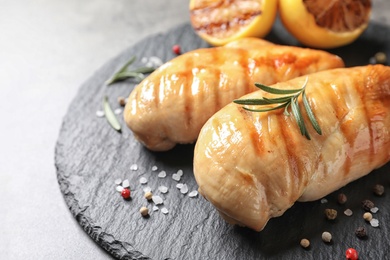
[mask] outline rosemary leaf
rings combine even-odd
[[[270,87],[259,83],[255,83],[255,86],[261,89],[266,92],[273,94],[293,94],[298,92],[302,90],[303,89],[279,89]]]
[[[284,96],[286,97],[276,98],[268,98],[264,97],[262,98],[268,102],[268,104],[277,104],[284,103],[290,101],[291,98],[295,96]]]
[[[311,123],[313,127],[319,135],[322,135],[322,131],[317,121],[311,108],[307,99],[307,97],[305,91],[303,91],[302,96],[304,107]]]
[[[142,67],[134,69],[134,72],[145,74],[147,73],[151,73],[156,69],[153,67]]]
[[[136,59],[136,57],[134,56],[132,56],[129,61],[124,64],[121,68],[112,75],[110,79],[106,81],[106,84],[109,85],[115,82],[116,82],[116,75],[121,73],[125,71],[131,64],[133,64]]]
[[[308,81],[308,77],[307,77],[301,89],[278,89],[261,84],[255,83],[256,86],[266,92],[277,95],[285,95],[278,98],[268,98],[264,97],[257,99],[242,99],[234,100],[235,103],[242,105],[244,109],[249,111],[256,112],[265,112],[279,109],[284,108],[283,114],[286,116],[290,116],[289,108],[291,107],[292,114],[295,118],[301,133],[303,135],[309,140],[311,140],[309,133],[306,127],[302,113],[299,104],[298,99],[301,94],[302,96],[303,104],[306,112],[311,123],[316,132],[320,135],[322,134],[321,129],[316,119],[308,101],[305,91]],[[245,107],[245,105],[254,106],[266,106],[263,108],[257,109]]]
[[[308,140],[312,140],[311,139],[306,128],[301,112],[299,107],[297,99],[291,98],[291,109],[294,116],[299,127],[300,131],[302,135],[305,135]]]
[[[144,74],[153,72],[156,69],[153,67],[142,67],[136,68],[133,70],[128,70],[128,67],[132,64],[133,64],[135,60],[135,56],[134,55],[131,59],[116,72],[114,74],[110,79],[106,81],[106,85],[110,85],[116,82],[124,80],[130,78],[137,78],[135,79],[141,80],[145,78]]]
[[[286,106],[285,102],[284,104],[278,105],[280,106],[271,107],[260,109],[252,109],[245,107],[243,107],[245,110],[253,112],[264,112],[276,110]]]
[[[121,131],[121,126],[114,113],[112,110],[110,105],[108,101],[108,97],[106,95],[103,100],[103,105],[105,116],[107,120],[112,127],[119,132]]]
[[[237,99],[239,100],[235,100],[232,102],[242,105],[269,105],[270,103],[264,99]]]

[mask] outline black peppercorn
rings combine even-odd
[[[368,200],[363,200],[362,202],[362,206],[365,211],[370,211],[371,208],[375,207],[374,203],[372,201]]]
[[[367,236],[367,235],[366,231],[364,227],[358,227],[355,232],[356,236],[359,238],[363,238]]]
[[[347,196],[343,193],[340,193],[338,196],[338,203],[341,204],[345,204],[347,200]]]
[[[373,190],[374,194],[378,196],[382,196],[384,193],[384,186],[379,184],[376,184],[373,188]]]

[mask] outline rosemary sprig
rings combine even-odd
[[[291,106],[291,111],[296,120],[301,133],[303,135],[309,140],[311,139],[305,124],[301,110],[298,101],[299,96],[302,95],[302,99],[305,111],[313,127],[318,134],[322,136],[322,131],[316,119],[308,101],[307,96],[305,91],[308,80],[307,76],[306,79],[301,89],[287,89],[289,90],[275,88],[264,85],[263,84],[255,83],[255,86],[261,89],[266,92],[277,95],[284,95],[283,97],[273,98],[268,98],[264,97],[259,99],[242,99],[234,100],[235,103],[242,105],[244,109],[249,111],[256,112],[265,112],[279,109],[284,108],[284,114],[289,117],[290,113],[288,110]],[[252,109],[247,107],[248,105],[253,106],[267,106],[264,108],[256,109]]]
[[[112,127],[119,132],[121,132],[121,126],[113,111],[112,110],[110,105],[108,101],[108,97],[106,95],[103,100],[103,107],[105,116],[107,120]]]
[[[111,78],[106,81],[106,85],[110,85],[116,82],[124,80],[130,78],[135,78],[141,81],[141,80],[145,78],[145,74],[153,72],[156,69],[153,67],[140,67],[133,70],[128,70],[129,66],[133,64],[136,59],[135,55],[134,57],[131,57],[129,61],[125,63],[122,67],[111,76]]]

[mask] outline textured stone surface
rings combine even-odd
[[[192,145],[180,146],[166,153],[154,153],[147,150],[135,140],[120,118],[123,129],[122,133],[115,132],[103,118],[96,117],[96,110],[101,108],[103,96],[107,95],[113,107],[117,106],[117,96],[127,96],[136,83],[129,81],[116,84],[110,87],[104,86],[104,81],[119,67],[132,56],[145,57],[157,56],[166,61],[174,57],[170,47],[174,44],[181,44],[183,52],[207,45],[194,35],[189,24],[185,24],[164,34],[154,35],[141,41],[128,49],[102,67],[81,87],[68,112],[64,119],[56,149],[56,166],[61,190],[72,213],[87,233],[103,248],[115,257],[121,259],[275,259],[279,258],[298,259],[310,258],[315,255],[317,259],[343,259],[346,248],[354,247],[358,250],[362,259],[384,259],[389,256],[390,250],[387,236],[390,222],[388,196],[374,197],[372,190],[374,184],[381,183],[388,187],[390,178],[388,174],[390,165],[386,165],[368,176],[346,186],[341,191],[348,196],[348,203],[342,206],[337,203],[338,191],[327,196],[328,203],[322,204],[318,201],[307,203],[297,203],[281,217],[271,220],[263,231],[258,233],[248,229],[230,226],[221,219],[211,205],[201,197],[193,198],[181,194],[171,176],[181,168],[184,172],[181,182],[186,183],[191,191],[197,188],[192,171]],[[390,55],[390,30],[383,26],[372,24],[363,37],[350,46],[332,50],[344,58],[349,66],[367,64],[369,58],[378,51],[383,51]],[[377,214],[381,228],[374,229],[367,226],[369,239],[364,241],[357,239],[354,233],[357,227],[366,224],[361,216],[363,212],[360,205],[360,200],[371,198],[381,210]],[[115,189],[115,182],[118,178],[129,179],[133,198],[129,201],[123,200]],[[147,186],[151,187],[153,192],[165,199],[159,211],[152,211],[152,204],[145,201],[143,189]],[[268,38],[277,43],[288,44],[296,43],[284,31],[278,23]],[[351,217],[347,217],[342,214],[334,221],[327,221],[323,213],[326,208],[334,208],[341,213],[348,207],[356,213]],[[320,238],[323,231],[331,232],[334,240],[330,245],[325,245]],[[298,242],[305,237],[311,241],[310,251],[301,249]],[[139,208],[144,205],[148,206],[151,213],[149,218],[142,218],[139,213]],[[169,188],[168,194],[161,194],[158,189],[161,184]],[[147,185],[140,185],[139,180],[142,176],[148,179]],[[167,177],[159,179],[157,175],[162,170],[166,171]],[[161,213],[162,206],[169,210],[167,216]],[[135,172],[130,169],[133,164],[137,164],[138,168]],[[380,40],[374,37],[379,34],[384,35]],[[154,165],[158,166],[158,171],[151,171]]]

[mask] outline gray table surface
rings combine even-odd
[[[80,85],[105,63],[125,49],[148,35],[165,31],[174,26],[189,21],[188,0],[66,0],[18,0],[12,1],[0,0],[0,116],[1,120],[0,153],[0,259],[110,259],[111,257],[85,234],[67,208],[57,182],[54,161],[54,148],[63,118]],[[390,25],[390,19],[386,17],[390,10],[390,0],[374,0],[372,20]]]

